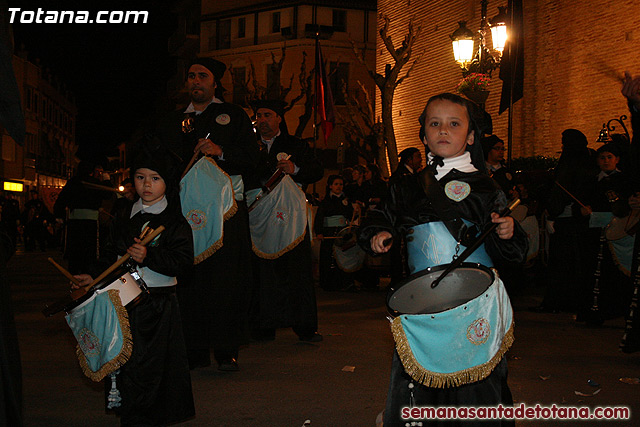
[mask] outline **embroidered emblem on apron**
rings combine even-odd
[[[467,329],[467,337],[470,342],[476,345],[480,345],[486,343],[491,333],[490,325],[488,319],[481,318],[474,321]]]
[[[193,209],[187,213],[186,218],[193,231],[201,229],[205,226],[207,221],[205,212],[197,209]]]

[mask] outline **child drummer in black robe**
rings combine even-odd
[[[335,240],[330,238],[335,236],[348,225],[353,213],[353,208],[343,192],[344,180],[340,175],[330,175],[327,181],[327,191],[317,210],[314,222],[314,229],[317,239],[321,240],[319,260],[319,276],[321,288],[328,291],[342,290],[352,285],[352,279],[343,271],[339,268],[333,256],[333,248]]]
[[[133,349],[130,358],[122,367],[116,377],[116,383],[122,399],[119,411],[122,425],[166,425],[185,420],[195,415],[190,376],[179,309],[175,292],[177,283],[176,276],[193,266],[193,244],[192,231],[180,210],[177,182],[173,174],[177,169],[167,151],[158,148],[145,150],[137,157],[132,168],[136,191],[140,198],[135,202],[128,217],[116,223],[101,255],[100,265],[92,266],[90,273],[95,276],[115,262],[117,258],[128,253],[138,266],[138,272],[150,291],[136,306],[127,309],[132,337]],[[146,226],[155,229],[161,225],[165,227],[164,231],[146,247],[141,245],[138,237]],[[84,285],[91,282],[91,276],[87,274],[74,276]],[[112,383],[107,376],[108,386]]]
[[[526,235],[511,217],[499,217],[498,213],[506,207],[507,198],[497,184],[486,173],[479,139],[478,112],[474,104],[456,95],[446,93],[430,98],[420,118],[420,136],[428,151],[428,170],[435,175],[430,182],[442,193],[441,198],[466,225],[455,239],[443,224],[442,209],[434,207],[435,196],[428,197],[421,183],[422,175],[409,175],[392,184],[389,196],[380,209],[371,212],[359,235],[359,242],[364,249],[374,253],[384,253],[390,249],[394,236],[404,235],[407,242],[408,258],[411,274],[448,263],[472,243],[482,230],[497,222],[496,232],[489,235],[482,246],[472,253],[467,261],[480,264],[479,271],[489,272],[495,258],[522,263],[527,250]],[[402,418],[409,408],[415,406],[441,407],[446,406],[513,406],[513,400],[507,384],[507,367],[504,355],[513,340],[513,321],[511,307],[502,283],[497,276],[485,292],[457,307],[427,314],[401,314],[391,323],[396,346],[384,419],[384,427],[404,426],[416,420]],[[513,425],[513,420],[495,420],[487,425]],[[440,425],[438,420],[428,420],[425,425]],[[447,425],[457,425],[456,420],[451,423],[440,420]],[[443,282],[438,286],[448,286]]]

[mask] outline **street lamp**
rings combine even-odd
[[[467,67],[469,63],[473,60],[474,52],[474,33],[466,27],[466,21],[458,21],[459,26],[450,37],[452,41],[453,50],[455,59],[463,69]]]
[[[466,21],[458,21],[459,26],[450,37],[452,41],[455,60],[461,65],[463,76],[466,76],[471,73],[477,73],[486,74],[490,76],[492,71],[499,67],[501,54],[506,42],[507,36],[507,20],[506,7],[499,7],[499,14],[491,20],[491,25],[487,23],[487,14],[488,0],[481,0],[481,23],[479,32],[478,49],[474,49],[474,33],[466,27]],[[491,29],[492,33],[493,46],[497,55],[493,56],[486,46],[485,39],[488,25]]]
[[[499,13],[490,21],[490,25],[492,37],[493,47],[499,54],[501,56],[505,46],[508,37],[507,28],[507,21],[508,17],[506,11],[508,7],[498,7]]]

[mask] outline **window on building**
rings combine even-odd
[[[274,33],[278,33],[280,32],[281,20],[281,13],[279,12],[273,12],[272,15],[272,21],[271,32]]]
[[[233,103],[242,106],[247,106],[247,102],[246,98],[247,94],[246,81],[246,67],[233,67]]]
[[[279,99],[280,95],[280,70],[268,64],[267,69],[267,99]]]
[[[238,31],[237,38],[245,38],[246,34],[246,18],[239,18],[238,21]]]
[[[348,85],[349,79],[349,63],[331,62],[330,64],[329,77],[331,89],[335,105],[345,105],[346,101],[344,93],[348,93],[349,89]]]
[[[218,39],[219,43],[218,45],[218,49],[226,49],[230,48],[231,30],[231,20],[224,20],[219,22],[218,33]]]
[[[346,32],[346,10],[333,9],[333,16],[332,23],[334,32]]]
[[[216,50],[217,48],[217,27],[215,23],[211,22],[208,22],[206,28],[207,28],[208,40],[208,50]]]

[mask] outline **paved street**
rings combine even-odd
[[[392,339],[386,318],[385,293],[328,293],[318,290],[320,330],[326,340],[318,344],[300,343],[291,330],[279,330],[276,341],[264,343],[253,343],[241,349],[239,373],[220,373],[213,367],[192,372],[197,417],[184,426],[255,426],[300,427],[308,419],[311,427],[344,426],[362,427],[375,426],[375,418],[384,407],[392,350]],[[640,426],[640,386],[621,383],[619,377],[640,377],[640,353],[629,355],[617,351],[623,325],[622,318],[607,322],[603,328],[591,329],[574,322],[569,314],[543,314],[527,312],[526,308],[539,303],[540,288],[524,289],[513,300],[516,316],[516,341],[509,355],[510,385],[516,402],[584,406],[622,405],[631,407],[632,419],[610,425]],[[102,384],[93,383],[82,374],[75,356],[75,342],[62,314],[46,319],[40,312],[44,305],[58,299],[67,289],[66,280],[46,260],[48,255],[62,263],[60,253],[53,252],[16,254],[8,264],[13,291],[23,370],[25,426],[118,426],[115,416],[104,414]],[[521,421],[518,426],[572,426],[603,425],[597,422]],[[600,388],[595,396],[577,396],[575,391],[591,395]],[[587,384],[589,378],[600,385],[594,388]]]

